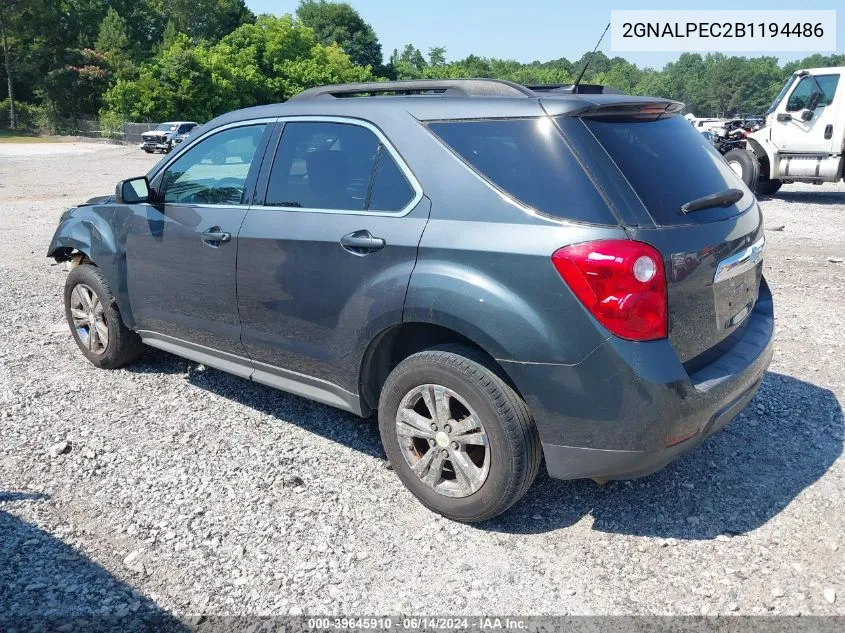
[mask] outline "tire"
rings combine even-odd
[[[379,426],[382,442],[390,463],[404,485],[429,509],[451,519],[467,522],[487,521],[507,510],[525,494],[535,479],[541,462],[541,443],[527,405],[479,353],[462,346],[448,345],[416,353],[402,361],[389,375],[382,390],[379,405]],[[413,421],[438,425],[436,440],[414,427],[413,433],[422,433],[422,437],[400,437],[396,418],[416,397],[418,402],[411,413],[422,412],[422,416]],[[428,463],[435,464],[438,452],[443,459],[441,475],[431,474],[437,470],[423,468],[424,477],[415,473],[412,462],[419,468],[430,456],[429,451],[435,451]],[[448,402],[449,416],[430,415],[426,402],[435,402],[439,394]],[[470,471],[479,476],[473,479],[466,477],[468,458],[473,461]],[[481,420],[481,427],[477,430],[471,420]],[[430,475],[437,483],[433,485],[424,481]],[[481,436],[486,436],[487,446],[478,443]],[[458,442],[458,451],[452,442]],[[455,464],[465,464],[459,469]]]
[[[121,367],[137,359],[142,353],[143,345],[138,334],[126,327],[122,320],[114,297],[108,284],[97,267],[90,264],[81,264],[72,270],[66,280],[64,291],[65,314],[73,337],[85,357],[95,366],[102,369],[113,369]],[[89,313],[94,315],[95,324],[88,323],[79,327],[75,318]],[[102,332],[107,332],[106,344],[102,345]],[[85,308],[89,303],[86,298],[90,298],[90,303],[94,308],[89,311]],[[95,329],[95,336],[91,337],[91,328]],[[90,291],[95,297],[90,296]]]
[[[153,153],[153,150],[148,149],[144,149],[145,152],[149,154],[149,153]]]
[[[760,165],[755,155],[751,151],[744,149],[732,149],[723,156],[732,169],[741,171],[740,177],[746,185],[752,192],[756,191],[760,176]]]
[[[758,195],[763,195],[770,196],[776,193],[782,187],[783,183],[781,180],[775,179],[761,178],[758,183],[755,193]]]

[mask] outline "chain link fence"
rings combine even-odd
[[[158,124],[153,123],[122,122],[106,125],[96,119],[74,119],[57,119],[52,122],[53,129],[48,131],[54,134],[109,139],[133,143],[140,143],[142,133],[156,129]]]

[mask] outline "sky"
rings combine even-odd
[[[643,3],[601,0],[567,2],[560,0],[346,0],[372,25],[381,43],[385,58],[410,42],[426,54],[430,47],[443,46],[447,51],[447,60],[461,59],[470,54],[529,62],[536,60],[546,61],[563,57],[573,60],[592,49],[610,18],[610,9],[734,9],[738,8],[773,9],[838,9],[842,0],[817,0],[808,4],[785,0],[766,0],[765,6],[744,5],[717,0],[686,2],[679,0],[653,0]],[[641,66],[659,68],[678,57],[681,53],[641,52],[613,53],[610,49],[610,33],[599,48],[610,57],[617,54]],[[278,15],[295,12],[299,0],[245,0],[254,13],[272,13]],[[782,62],[805,57],[815,51],[783,53],[734,53],[743,56],[772,55],[779,57]],[[837,15],[837,53],[845,52],[845,29],[839,21],[845,21],[845,11]]]

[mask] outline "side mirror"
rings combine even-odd
[[[802,111],[800,115],[800,119],[805,122],[811,121],[814,115],[814,111],[811,109],[806,109]]]
[[[150,200],[150,193],[149,182],[145,176],[120,181],[116,186],[115,195],[119,202],[130,204],[146,202]]]
[[[788,122],[792,120],[792,116],[789,113],[783,112],[776,114],[776,118],[778,122]]]

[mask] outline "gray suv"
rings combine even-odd
[[[452,519],[477,522],[503,513],[528,490],[544,458],[552,478],[631,478],[654,472],[723,427],[753,398],[772,355],[773,299],[762,275],[763,225],[756,199],[711,145],[681,117],[679,102],[486,80],[451,80],[343,85],[309,89],[287,102],[228,113],[203,126],[145,176],[118,183],[115,195],[93,199],[64,213],[47,255],[70,266],[63,296],[68,323],[81,352],[98,368],[117,368],[137,359],[145,344],[366,417],[377,412],[383,448],[398,477],[427,507]]]

